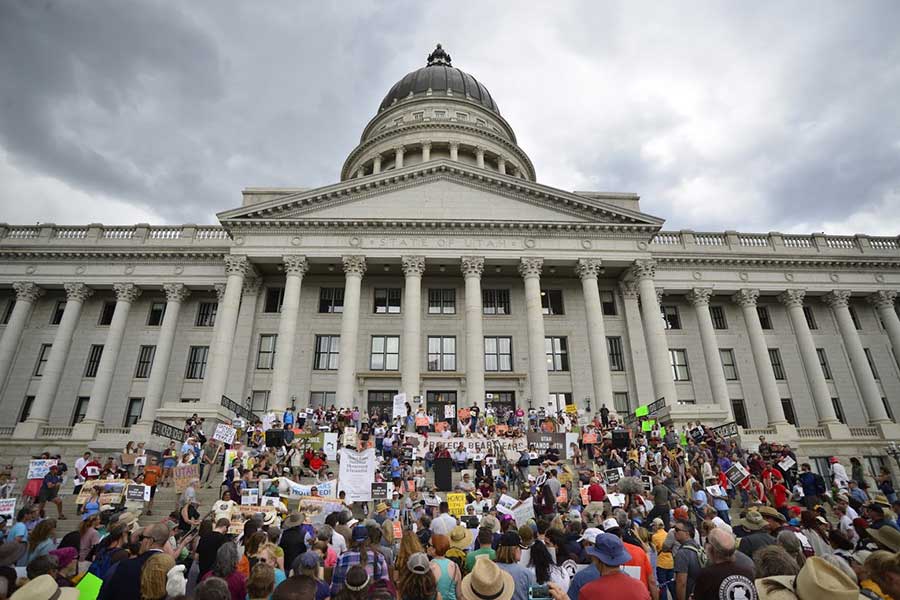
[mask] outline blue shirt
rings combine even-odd
[[[398,460],[396,457],[391,460],[391,474],[392,478],[399,478],[401,475],[400,465]]]
[[[14,526],[9,531],[6,538],[6,542],[10,542],[15,541],[17,537],[21,536],[26,543],[28,539],[28,530],[24,522],[16,522]]]

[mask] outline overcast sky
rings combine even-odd
[[[0,220],[12,223],[214,223],[216,212],[239,206],[241,188],[256,186],[316,187],[336,182],[342,164],[388,89],[406,73],[422,65],[436,42],[442,42],[458,67],[471,73],[488,87],[536,167],[539,182],[568,190],[622,191],[640,193],[644,211],[666,219],[668,229],[899,234],[900,219],[900,2],[670,2],[602,4],[598,2],[382,2],[300,2],[199,0],[163,2],[116,0],[1,0],[0,15]]]

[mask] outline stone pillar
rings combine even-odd
[[[23,333],[28,321],[35,302],[44,294],[44,290],[31,282],[15,282],[12,287],[16,293],[16,302],[0,341],[0,392],[1,394],[10,371]]]
[[[430,153],[432,145],[430,141],[425,141],[427,142],[422,142],[422,163],[426,162],[430,160]]]
[[[113,315],[104,345],[84,420],[88,424],[102,424],[114,375],[120,352],[122,341],[127,328],[127,320],[132,304],[141,295],[141,289],[132,283],[121,283],[113,286],[117,299]]]
[[[484,168],[484,149],[480,147],[476,147],[476,163],[479,168]]]
[[[251,351],[254,346],[256,333],[253,327],[236,328],[229,360],[224,395],[234,400],[247,397],[249,395],[246,383],[254,369],[255,363],[251,358]],[[237,319],[238,323],[254,323],[260,291],[262,287],[262,278],[254,271],[244,278]]]
[[[769,425],[783,425],[787,424],[781,402],[780,395],[768,353],[768,349],[757,311],[757,301],[760,291],[753,289],[742,289],[732,296],[733,301],[741,307],[747,329],[755,366],[767,414]]]
[[[732,420],[732,409],[717,340],[709,309],[709,300],[712,295],[712,288],[693,288],[687,297],[693,306],[698,321],[706,368],[708,374],[712,396],[716,404],[728,414],[727,420]]]
[[[502,157],[498,157],[497,160],[497,168],[499,173],[502,174],[506,174],[506,162],[504,158]]]
[[[654,400],[652,382],[645,341],[645,337],[638,300],[639,294],[637,282],[632,280],[626,280],[619,283],[620,292],[622,297],[628,343],[632,366],[634,387],[636,396],[631,402],[635,407]]]
[[[308,263],[305,256],[297,255],[288,255],[283,257],[284,269],[286,276],[284,296],[280,316],[278,335],[274,360],[271,391],[269,401],[270,410],[282,412],[289,406],[291,373],[294,366],[293,361],[295,342],[300,310],[300,302],[302,279],[308,269]]]
[[[867,299],[875,308],[882,322],[891,343],[894,356],[896,362],[900,363],[900,319],[894,309],[894,303],[898,292],[891,290],[881,290],[868,296]],[[0,383],[2,383],[2,371],[0,371]]]
[[[379,174],[381,171],[381,166],[382,158],[380,154],[374,157],[373,162],[373,174]]]
[[[207,406],[216,406],[220,404],[226,388],[239,311],[245,276],[252,274],[253,268],[246,256],[240,255],[226,255],[224,259],[227,277],[224,295],[219,302],[213,341],[209,353],[207,371],[203,382],[201,394],[201,403]]]
[[[349,255],[342,258],[345,275],[344,309],[341,322],[339,366],[337,376],[337,382],[336,401],[339,408],[348,408],[354,406],[356,398],[356,364],[360,306],[361,280],[366,270],[365,256],[359,255]]]
[[[420,394],[421,336],[421,282],[425,267],[425,256],[402,256],[402,266],[405,277],[403,319],[402,349],[401,354],[401,391],[405,393],[411,404],[413,397]]]
[[[655,396],[654,401],[665,397],[667,406],[672,407],[677,404],[677,394],[671,369],[666,336],[661,316],[657,293],[654,283],[656,262],[652,260],[638,260],[631,269],[633,278],[638,282],[638,289],[640,297],[642,319],[647,347]]]
[[[449,146],[450,156],[450,161],[458,161],[458,142],[450,142]]]
[[[881,395],[865,354],[861,341],[849,311],[848,304],[851,292],[844,290],[834,290],[822,298],[831,308],[835,316],[847,354],[871,424],[882,424],[890,422],[881,399]]]
[[[541,300],[540,277],[544,258],[536,257],[524,257],[520,259],[519,272],[524,279],[529,358],[529,376],[533,401],[536,406],[546,406],[549,396],[549,381],[545,345],[545,335]]]
[[[395,149],[395,169],[403,168],[404,164],[404,156],[405,150],[404,146],[400,146]]]
[[[587,325],[593,389],[594,395],[594,405],[598,410],[604,404],[614,412],[612,384],[606,336],[598,284],[598,275],[602,269],[602,262],[598,259],[579,259],[576,264],[575,272],[581,278],[584,299]]]
[[[466,393],[469,406],[478,406],[483,409],[485,397],[483,315],[481,280],[484,264],[484,258],[480,256],[462,256],[461,261],[461,268],[465,282],[465,315],[466,337],[466,359],[465,363],[466,383]]]
[[[831,395],[820,364],[813,339],[807,323],[803,309],[805,290],[799,289],[791,289],[783,292],[778,298],[786,307],[792,323],[818,417],[819,423],[823,426],[835,424],[838,420],[831,399]]]

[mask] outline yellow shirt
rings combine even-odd
[[[663,545],[667,537],[667,532],[663,529],[659,529],[652,535],[651,540],[657,552],[657,567],[664,569],[674,569],[674,558],[671,552],[662,552]]]

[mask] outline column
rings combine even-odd
[[[382,158],[380,154],[374,157],[373,162],[373,174],[379,174],[381,171],[381,166]]]
[[[576,264],[575,271],[581,280],[585,305],[594,398],[593,406],[598,410],[604,403],[610,410],[614,410],[611,375],[605,329],[598,283],[598,275],[602,269],[602,262],[598,259],[579,259]]]
[[[450,154],[450,161],[458,161],[458,142],[450,142],[449,146]]]
[[[426,162],[430,160],[430,153],[432,145],[430,141],[422,142],[422,163]]]
[[[413,397],[420,394],[421,336],[421,282],[425,267],[425,256],[402,256],[402,266],[405,277],[404,294],[403,325],[401,360],[401,391],[406,393],[408,401],[412,402]]]
[[[297,324],[299,320],[301,287],[303,277],[308,269],[308,263],[305,256],[297,255],[288,255],[283,257],[284,270],[286,274],[285,290],[281,309],[278,334],[273,368],[272,385],[269,401],[270,410],[282,412],[289,406],[291,373],[294,366],[293,360],[297,329]]]
[[[366,270],[365,256],[359,255],[349,255],[342,258],[345,275],[344,308],[341,322],[339,366],[337,376],[336,402],[339,408],[351,408],[356,403],[355,382],[356,372],[357,340],[359,333],[359,323],[361,280]]]
[[[485,396],[483,316],[481,281],[484,264],[484,258],[480,256],[462,256],[461,261],[461,268],[465,282],[465,315],[466,337],[466,359],[465,364],[467,401],[470,406],[476,405],[484,409]]]
[[[102,424],[114,375],[120,352],[122,341],[127,328],[127,320],[132,304],[141,295],[141,289],[132,283],[122,283],[113,285],[117,300],[112,318],[104,345],[84,420],[88,424]]]
[[[163,320],[161,324],[153,360],[150,371],[140,420],[137,426],[149,430],[155,418],[158,409],[162,402],[171,357],[178,326],[178,321],[181,308],[185,300],[190,295],[190,291],[183,283],[169,283],[163,285],[167,302]],[[224,286],[219,298],[219,307],[224,304]],[[220,312],[217,308],[216,323],[216,330],[220,322]]]
[[[93,290],[82,283],[65,283],[64,288],[67,295],[67,300],[62,318],[53,341],[52,348],[42,376],[40,385],[28,420],[29,424],[45,424],[49,421],[49,417],[56,395],[57,390],[69,352],[73,335],[78,323],[83,305],[86,299],[93,294]]]
[[[242,294],[245,276],[253,272],[253,268],[246,256],[240,255],[226,255],[224,259],[227,277],[224,294],[219,303],[216,317],[217,321],[212,344],[209,351],[208,364],[201,392],[201,403],[210,406],[219,405],[226,388],[227,380]]]
[[[632,277],[637,280],[641,306],[642,319],[647,347],[655,396],[654,401],[665,397],[667,406],[672,407],[677,404],[677,395],[672,374],[666,336],[662,321],[657,293],[654,283],[656,262],[651,260],[638,260],[632,268]]]
[[[639,301],[639,294],[637,282],[632,280],[626,280],[619,283],[622,300],[632,366],[634,386],[636,397],[629,402],[635,407],[654,399],[650,369],[647,354],[644,332],[640,312]]]
[[[881,394],[870,367],[857,331],[849,311],[848,305],[851,292],[844,290],[834,290],[822,298],[831,308],[835,316],[842,339],[850,360],[851,366],[859,388],[869,418],[869,422],[873,424],[890,423],[881,398]]]
[[[506,174],[506,162],[504,158],[502,157],[498,157],[497,160],[497,164],[498,172],[501,174]]]
[[[395,149],[395,169],[403,168],[404,164],[404,158],[405,148],[402,146],[400,146]]]
[[[536,406],[546,406],[549,396],[549,381],[545,343],[545,336],[540,291],[540,275],[542,270],[543,258],[537,257],[522,257],[518,268],[520,274],[524,279],[529,358],[529,376],[533,401]]]
[[[755,366],[767,414],[769,425],[782,425],[787,424],[781,402],[780,395],[768,353],[768,349],[757,311],[757,301],[760,291],[753,289],[742,289],[732,296],[733,301],[741,307],[746,325]]]
[[[718,406],[726,412],[728,422],[733,418],[731,403],[720,355],[718,344],[709,309],[709,300],[712,295],[712,288],[693,288],[691,292],[687,294],[687,298],[693,306],[698,320],[702,346],[713,399]]]
[[[35,302],[44,294],[44,290],[31,282],[15,282],[12,287],[16,293],[16,302],[0,341],[0,392],[2,392],[13,363],[23,333],[28,321]]]
[[[791,289],[783,292],[778,298],[786,307],[796,336],[801,357],[810,387],[820,425],[825,425],[839,423],[831,399],[831,395],[820,364],[813,339],[807,323],[803,309],[805,290],[799,289]]]
[[[236,329],[231,348],[231,355],[229,359],[224,395],[234,400],[242,398],[246,399],[249,393],[246,383],[253,370],[255,357],[251,357],[251,353],[258,335],[253,327],[245,327]],[[244,278],[240,304],[236,322],[253,324],[257,310],[260,291],[262,287],[262,278],[255,271]]]
[[[484,149],[480,147],[476,147],[476,160],[478,168],[484,168]]]
[[[894,303],[897,295],[896,291],[882,290],[868,296],[867,300],[875,307],[891,343],[895,361],[900,365],[900,320],[894,308]],[[2,370],[0,370],[0,376],[2,376]],[[2,377],[0,377],[0,383],[2,383]]]

